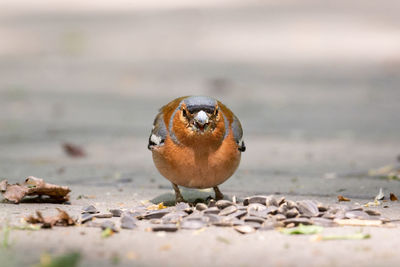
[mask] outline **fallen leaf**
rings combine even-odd
[[[398,201],[398,200],[397,196],[392,193],[390,193],[390,200],[393,201]]]
[[[35,201],[42,201],[54,203],[62,203],[70,200],[68,195],[71,190],[65,186],[60,186],[48,183],[46,183],[43,179],[29,176],[22,185],[18,184],[8,184],[8,180],[3,180],[1,183],[1,191],[4,198],[15,203],[19,203],[24,197],[29,196],[38,196],[39,198]],[[44,196],[42,195],[48,196],[48,199],[42,199],[39,197]]]
[[[284,234],[291,235],[303,234],[307,235],[312,234],[316,234],[322,232],[323,228],[322,226],[312,225],[306,225],[300,224],[299,226],[292,228],[280,228],[279,231]]]
[[[370,220],[352,219],[335,219],[334,222],[342,226],[380,226],[384,223],[380,220]]]
[[[83,148],[77,145],[69,143],[65,143],[61,146],[63,146],[64,151],[68,156],[75,157],[85,157],[86,155],[86,154]]]
[[[32,215],[24,219],[27,223],[36,224],[42,224],[42,228],[50,228],[54,226],[72,226],[76,224],[76,221],[69,216],[68,213],[58,208],[57,209],[59,213],[55,216],[43,217],[40,211],[36,211],[36,213],[37,217],[33,216]]]
[[[372,236],[370,234],[362,233],[354,233],[356,234],[344,235],[317,235],[311,240],[316,241],[337,240],[357,240],[368,239]]]
[[[352,201],[350,199],[343,196],[342,195],[338,195],[337,197],[339,202],[344,201]]]

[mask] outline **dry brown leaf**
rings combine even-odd
[[[337,197],[339,202],[344,201],[352,201],[350,199],[343,196],[342,195],[338,195]]]
[[[65,152],[68,156],[75,157],[85,157],[86,155],[86,154],[83,148],[77,145],[76,145],[69,143],[64,143],[63,146],[63,148]]]
[[[18,203],[26,196],[39,196],[45,195],[49,197],[45,202],[58,203],[62,203],[69,200],[69,195],[70,189],[65,186],[60,186],[52,184],[46,183],[43,179],[29,176],[23,184],[8,184],[8,180],[3,180],[0,184],[0,188],[4,198],[8,200],[13,202]]]
[[[44,217],[43,216],[40,211],[36,211],[36,217],[32,215],[24,219],[28,223],[34,224],[38,224],[38,223],[42,224],[42,228],[50,228],[54,226],[72,226],[76,224],[76,221],[72,218],[70,217],[68,213],[61,209],[57,208],[58,212],[58,214],[54,216]]]
[[[398,201],[398,200],[397,196],[392,193],[390,193],[390,200],[393,201]]]

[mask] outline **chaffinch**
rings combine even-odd
[[[233,112],[219,101],[207,96],[187,96],[175,99],[161,108],[155,119],[149,141],[148,147],[152,152],[153,160],[158,171],[173,184],[177,203],[184,201],[178,186],[201,189],[213,187],[216,199],[222,199],[223,195],[217,187],[229,178],[236,170],[240,162],[241,154],[246,148],[242,138],[243,133],[240,122]]]

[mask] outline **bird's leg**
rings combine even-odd
[[[213,187],[215,194],[215,198],[216,200],[220,200],[224,198],[224,196],[221,192],[217,186]]]
[[[177,185],[173,183],[172,183],[174,191],[175,191],[175,198],[176,196],[175,202],[177,203],[181,202],[185,202],[185,201],[182,195],[178,186],[179,185]]]

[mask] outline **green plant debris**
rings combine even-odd
[[[121,259],[119,255],[117,254],[113,254],[111,257],[111,263],[114,265],[118,265],[121,261]]]
[[[216,239],[217,241],[227,244],[231,244],[231,243],[228,239],[221,236],[217,236]]]
[[[21,224],[23,225],[12,226],[11,229],[14,230],[23,230],[36,231],[41,229],[41,226],[40,225],[30,224]]]
[[[3,248],[7,249],[8,248],[10,247],[9,239],[10,231],[11,230],[9,226],[7,225],[3,227],[3,240],[2,244]]]
[[[323,227],[314,225],[306,225],[300,224],[299,226],[292,228],[280,228],[279,231],[284,234],[291,235],[299,235],[303,234],[304,235],[317,234],[323,231]]]
[[[372,236],[370,234],[362,233],[354,233],[356,234],[342,235],[317,235],[314,239],[314,241],[337,240],[357,240],[368,239]]]
[[[102,231],[101,236],[103,238],[107,238],[113,235],[114,233],[112,229],[110,228],[106,228],[106,229]]]
[[[46,253],[41,256],[40,263],[36,265],[33,266],[36,267],[77,267],[81,257],[80,253],[76,252],[71,252],[54,258],[50,255]]]

